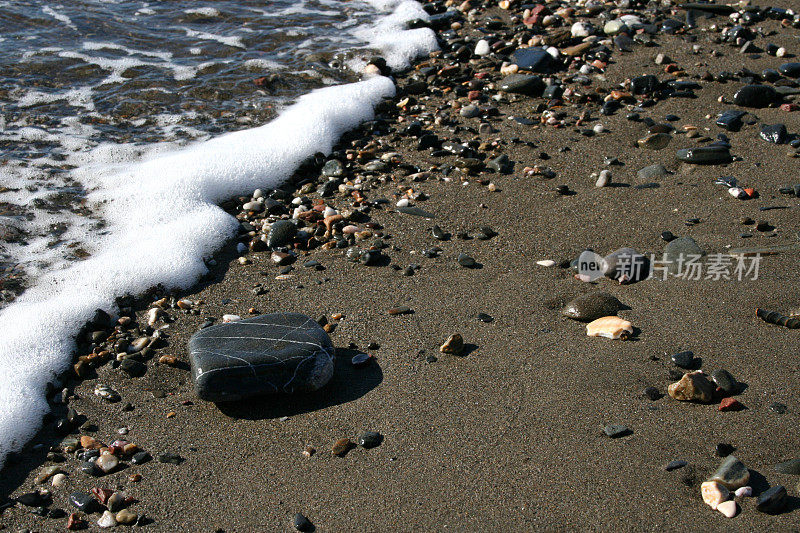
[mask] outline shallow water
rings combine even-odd
[[[91,255],[93,237],[104,231],[101,216],[85,202],[86,186],[69,170],[82,163],[80,155],[104,146],[109,162],[130,158],[107,146],[148,146],[157,143],[176,145],[266,123],[288,102],[314,88],[353,80],[353,73],[343,65],[364,43],[351,33],[374,19],[375,11],[368,3],[333,0],[244,0],[208,2],[178,1],[152,3],[117,0],[78,0],[65,3],[0,1],[0,284],[0,306],[9,301],[26,285],[46,271],[60,268]]]

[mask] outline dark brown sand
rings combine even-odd
[[[572,259],[586,246],[604,254],[627,245],[647,254],[662,252],[661,231],[691,236],[709,253],[724,253],[728,247],[798,243],[798,199],[777,194],[777,188],[799,182],[798,160],[787,157],[788,146],[774,146],[757,138],[758,125],[730,134],[733,154],[743,159],[724,167],[683,167],[674,160],[676,149],[698,144],[679,133],[665,150],[651,151],[630,146],[646,133],[646,125],[625,120],[626,111],[597,119],[611,131],[589,138],[568,129],[522,126],[507,120],[509,114],[535,116],[528,100],[518,104],[502,106],[494,138],[533,141],[537,148],[508,144],[502,150],[518,163],[511,176],[487,175],[501,190],[493,193],[473,179],[464,187],[458,181],[391,182],[367,198],[392,197],[399,184],[426,192],[431,199],[417,204],[437,215],[435,222],[383,209],[372,213],[399,249],[387,251],[394,265],[420,264],[422,269],[409,278],[387,267],[368,267],[348,262],[341,251],[316,250],[309,255],[327,267],[322,273],[297,266],[291,279],[277,282],[268,251],[249,255],[254,264],[242,266],[226,251],[219,281],[184,296],[204,300],[200,317],[173,312],[167,347],[158,351],[145,377],[133,380],[108,367],[75,388],[74,407],[99,427],[92,435],[109,443],[122,425],[131,428],[127,438],[154,454],[173,451],[186,459],[178,466],[154,461],[94,480],[74,471],[75,459],[64,464],[70,474],[66,487],[54,490],[55,505],[67,509],[69,492],[121,485],[139,501],[131,509],[153,520],[142,529],[157,531],[290,531],[293,514],[301,511],[322,531],[501,531],[552,530],[653,531],[797,531],[800,527],[799,478],[775,473],[772,465],[800,455],[799,332],[766,324],[755,317],[755,307],[787,311],[797,307],[798,251],[762,257],[757,281],[650,280],[625,287],[605,278],[594,286],[577,281],[567,269],[538,267],[534,261]],[[187,370],[154,364],[159,355],[170,354],[187,361],[187,341],[207,316],[246,315],[252,306],[262,313],[288,311],[312,315],[345,314],[331,338],[341,352],[332,384],[311,399],[265,397],[224,407],[196,399]],[[776,517],[756,511],[754,499],[744,499],[741,514],[730,520],[703,504],[698,487],[722,460],[713,451],[724,441],[751,470],[754,489],[783,483],[791,496],[787,512]],[[723,367],[749,386],[738,398],[748,409],[740,412],[719,412],[716,406],[678,402],[667,396],[653,402],[641,394],[650,385],[666,394],[672,353],[689,349],[702,358],[707,373]],[[745,58],[734,48],[716,44],[725,56],[691,55],[690,45],[674,37],[660,37],[661,46],[617,56],[607,70],[608,86],[644,72],[667,77],[651,59],[661,51],[692,74],[740,69]],[[561,317],[557,309],[574,296],[596,290],[609,291],[632,309],[620,313],[640,330],[629,342],[586,337],[584,325]],[[732,106],[716,102],[721,94],[729,99],[741,83],[704,83],[697,100],[669,99],[642,113],[659,122],[670,112],[714,138],[721,130],[706,118]],[[601,170],[604,156],[617,156],[625,166],[609,167],[617,183],[637,185],[636,170],[660,162],[676,172],[651,190],[624,186],[596,189],[589,173]],[[31,451],[4,470],[0,493],[15,496],[32,489],[45,451]],[[38,518],[21,506],[6,510],[0,520],[9,530],[59,531],[64,521]],[[343,458],[331,456],[331,445],[341,437],[355,438],[364,430],[380,431],[386,438],[378,449],[353,449]],[[434,222],[453,234],[488,224],[499,233],[491,240],[436,242],[429,234]],[[759,190],[761,198],[740,202],[712,181],[727,174]],[[784,122],[790,132],[800,132],[800,114],[767,109],[751,111],[764,123]],[[98,381],[113,386],[135,409],[127,413],[91,394]],[[350,368],[350,342],[361,351],[375,340],[377,364],[365,369]],[[423,167],[443,161],[415,151],[411,139],[391,143],[407,161]],[[462,334],[470,350],[462,357],[439,354],[438,346],[455,331]],[[745,215],[774,224],[779,235],[769,238],[738,222]],[[523,166],[545,164],[559,173],[555,180],[522,177]],[[774,42],[798,53],[795,29],[756,42]],[[626,424],[633,434],[613,441],[601,432],[608,423]],[[765,56],[744,64],[755,72],[787,61]],[[461,251],[474,256],[483,268],[463,269],[454,260]],[[427,259],[419,252],[436,244],[444,250],[440,258]],[[685,459],[690,466],[668,473],[663,467],[673,459]],[[557,184],[568,184],[577,194],[562,198],[553,191]],[[415,313],[390,317],[386,310],[401,304]],[[784,415],[768,409],[775,401],[789,406]],[[480,311],[495,317],[489,325],[474,318]],[[786,205],[789,209],[758,212],[759,206]],[[269,292],[256,297],[251,288],[262,282]],[[307,444],[318,450],[310,459],[301,454]],[[128,481],[131,472],[143,475],[139,484]],[[684,220],[697,217],[701,223],[687,227]],[[753,239],[738,238],[742,231],[753,231]],[[45,431],[35,442],[51,444]],[[478,119],[457,119],[475,127]]]

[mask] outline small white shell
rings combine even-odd
[[[222,322],[225,323],[229,323],[239,321],[243,319],[239,316],[234,314],[227,314],[222,316]]]
[[[549,260],[541,260],[536,262],[537,265],[545,267],[552,267],[556,265],[555,261],[551,260],[547,259]]]
[[[616,316],[605,316],[597,319],[587,324],[587,335],[594,337],[603,337],[611,339],[615,339],[622,338],[623,340],[633,333],[633,328],[632,323]]]

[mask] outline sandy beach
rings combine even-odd
[[[149,353],[143,377],[131,377],[109,362],[68,383],[69,406],[86,418],[70,435],[132,442],[154,458],[138,466],[123,458],[118,469],[97,479],[81,472],[74,453],[62,453],[54,422],[66,415],[67,405],[53,404],[54,415],[25,451],[8,460],[0,478],[0,505],[43,487],[52,492],[48,507],[74,512],[69,495],[99,487],[126,492],[143,531],[292,531],[295,513],[303,513],[319,531],[797,531],[800,527],[800,476],[775,472],[775,464],[800,457],[799,332],[757,319],[755,309],[797,312],[798,248],[760,256],[757,275],[731,280],[667,277],[626,284],[604,278],[585,284],[569,265],[587,247],[604,256],[625,246],[660,258],[666,244],[661,233],[692,237],[709,257],[739,248],[798,244],[798,197],[778,191],[800,182],[796,148],[761,139],[761,124],[784,124],[791,135],[800,133],[800,113],[779,106],[797,98],[791,94],[768,108],[750,108],[731,104],[746,75],[798,60],[798,29],[771,16],[748,27],[763,29],[752,41],[761,52],[743,53],[709,26],[733,26],[729,17],[697,18],[698,28],[652,35],[652,47],[635,42],[629,53],[615,49],[607,65],[588,74],[589,84],[565,81],[573,96],[562,100],[506,93],[496,101],[502,58],[454,57],[447,42],[460,38],[471,51],[480,38],[524,32],[547,35],[581,21],[592,22],[600,42],[605,20],[628,12],[652,19],[654,7],[619,9],[609,4],[592,16],[575,14],[558,28],[522,24],[524,6],[513,2],[509,10],[488,1],[457,29],[439,29],[443,51],[397,76],[398,96],[378,109],[379,128],[369,125],[346,135],[338,147],[349,181],[361,176],[360,201],[349,190],[323,199],[339,211],[367,205],[373,234],[354,244],[365,249],[382,238],[381,262],[373,266],[348,260],[345,249],[298,249],[294,269],[284,275],[267,250],[239,254],[233,241],[218,253],[211,276],[191,292],[171,294],[157,290],[134,301],[134,327],[145,333],[148,308],[164,297],[163,344]],[[338,352],[334,376],[325,388],[309,395],[265,396],[222,405],[203,401],[193,392],[187,344],[208,318],[296,312],[337,324],[329,335]],[[760,513],[754,497],[738,498],[739,514],[731,519],[705,505],[699,487],[719,467],[721,442],[748,467],[755,496],[778,484],[789,492],[781,513]],[[691,349],[706,374],[724,368],[747,387],[735,397],[745,409],[721,412],[718,398],[710,403],[676,401],[666,391],[684,372],[669,357]],[[609,292],[629,308],[618,313],[637,329],[629,341],[587,337],[585,324],[562,316],[560,310],[578,295]],[[651,106],[633,109],[649,96],[629,95],[612,115],[599,113],[604,98],[631,78],[646,75],[696,82],[695,98],[656,97]],[[472,142],[482,165],[504,153],[515,165],[510,173],[460,170],[457,156],[418,149],[419,137],[403,131],[415,119],[442,141]],[[0,511],[0,527],[12,531],[61,531],[68,518],[45,518],[19,502]],[[677,161],[676,150],[707,145],[721,134],[727,135],[734,161],[724,165],[694,165]],[[356,439],[365,431],[379,431],[384,441],[372,450],[356,446],[340,458],[330,452],[338,438]],[[647,119],[670,126],[668,146],[656,151],[636,143],[648,135]],[[750,113],[740,131],[727,131],[714,124],[718,114],[730,108]],[[714,180],[728,175],[759,194],[747,200],[735,198]],[[318,200],[319,169],[299,173],[296,181],[313,180],[311,193],[286,184],[291,194]],[[68,475],[60,487],[36,483],[37,474],[55,464]],[[438,347],[457,332],[467,345],[461,355],[442,354]],[[395,204],[404,196],[436,218],[401,213]],[[385,170],[365,171],[365,164],[393,151],[398,154]],[[644,181],[636,173],[652,164],[662,164],[670,173]],[[110,404],[93,393],[98,384],[108,385],[122,397]],[[628,434],[612,439],[603,432],[607,424],[625,424]],[[368,366],[354,368],[350,359],[360,352],[375,356]],[[611,171],[611,186],[597,187],[592,173]],[[466,117],[458,111],[471,103],[479,107],[477,118]],[[231,201],[227,211],[238,215],[248,197]],[[460,266],[459,253],[475,258],[478,269]],[[93,532],[101,513],[80,514]],[[767,43],[788,51],[781,59],[766,52]],[[433,238],[434,224],[452,235],[447,241]],[[562,78],[578,74],[574,68],[540,76]],[[169,305],[180,298],[191,302],[191,312]],[[523,170],[535,167],[551,169],[554,178]],[[406,305],[410,313],[391,316],[389,309]],[[497,234],[487,239],[475,238],[486,226]],[[686,10],[674,7],[672,18],[685,21]],[[733,74],[724,84],[713,79],[724,70]],[[685,460],[687,465],[667,472],[672,460]],[[458,73],[450,77],[440,70],[453,63]],[[661,393],[654,401],[644,393],[649,386]],[[482,88],[467,85],[481,71]],[[491,17],[503,23],[482,33]],[[249,217],[259,229],[264,214]],[[559,48],[583,41],[570,37]],[[314,259],[323,269],[302,266]],[[238,243],[253,240],[244,230]]]

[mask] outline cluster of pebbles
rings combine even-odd
[[[474,227],[440,227],[434,210],[425,206],[431,181],[480,187],[490,194],[502,194],[504,176],[519,176],[551,191],[553,199],[583,194],[564,183],[554,185],[560,171],[547,165],[550,155],[541,151],[534,160],[512,161],[507,154],[509,145],[534,145],[523,138],[503,135],[501,118],[532,131],[569,129],[588,138],[609,133],[601,118],[624,113],[626,120],[642,126],[643,136],[631,141],[630,149],[662,152],[680,135],[697,146],[678,149],[670,157],[681,165],[720,166],[721,175],[744,157],[736,151],[737,135],[754,135],[771,144],[786,144],[790,157],[800,157],[800,139],[780,124],[760,125],[756,110],[771,107],[789,113],[798,110],[800,63],[784,62],[776,69],[703,72],[691,65],[679,65],[660,52],[653,59],[664,75],[640,75],[613,84],[603,76],[608,65],[633,49],[655,47],[660,39],[682,39],[697,54],[735,53],[742,60],[764,54],[789,59],[793,51],[770,44],[767,23],[789,30],[800,28],[800,16],[782,8],[698,3],[617,1],[533,4],[513,0],[460,2],[435,0],[423,4],[431,19],[409,24],[435,28],[442,48],[398,79],[399,95],[378,105],[375,119],[347,134],[329,155],[320,153],[303,163],[293,178],[275,190],[257,190],[222,205],[241,222],[236,251],[240,268],[263,268],[263,274],[302,290],[306,272],[322,272],[342,260],[372,268],[387,267],[404,276],[414,276],[430,266],[424,260],[442,257],[464,269],[480,269],[482,263],[459,247],[465,240],[492,241],[499,233],[477,220]],[[159,364],[189,370],[186,360],[167,347],[169,325],[187,315],[204,315],[203,304],[156,288],[148,296],[121,301],[119,319],[100,312],[78,337],[79,351],[70,379],[90,380],[99,399],[129,407],[118,392],[96,379],[94,372],[108,368],[129,378],[141,377]],[[670,358],[676,366],[666,393],[675,400],[718,404],[719,412],[745,409],[735,397],[746,388],[723,368],[707,375],[699,369],[703,362],[691,352],[679,352]],[[778,484],[759,493],[748,489],[749,470],[728,451],[720,468],[700,489],[705,502],[729,517],[738,513],[737,501],[755,493],[758,510],[777,514],[786,508],[787,490]],[[71,456],[79,463],[76,475],[85,483],[143,457],[137,446],[120,439],[108,446],[73,435],[51,451],[53,463]],[[617,315],[628,308],[612,294],[594,291],[574,299],[561,311],[565,317],[587,323],[586,334],[622,340],[639,334],[632,322]],[[698,91],[709,91],[727,82],[738,85],[729,110],[709,118],[719,131],[703,129],[670,114],[660,123],[647,116],[652,108],[669,99],[692,101]],[[104,527],[143,520],[126,507],[133,501],[126,490],[93,488],[71,499],[79,511],[103,511],[97,523]],[[604,257],[602,275],[634,290],[650,270],[647,256],[631,248],[621,248]],[[404,236],[391,226],[400,217],[418,217],[430,221],[431,246],[420,251],[418,263],[398,264]],[[664,258],[706,253],[693,239],[663,232]],[[656,188],[671,172],[658,162],[637,170],[638,189]],[[619,159],[607,157],[605,167],[589,178],[589,188],[615,186]],[[32,506],[37,514],[56,516],[46,505],[51,495],[41,490],[16,497],[19,503]],[[57,431],[70,435],[86,427],[74,410],[52,422]],[[452,333],[438,349],[442,355],[461,355],[468,350],[460,333]],[[760,194],[754,185],[722,180],[733,196],[744,201]],[[573,273],[575,258],[539,261],[541,266]],[[344,316],[333,311],[316,321],[331,335]],[[780,228],[749,218],[742,223],[764,234],[780,235]],[[357,444],[346,436],[333,443],[331,454],[343,457]],[[368,449],[382,443],[382,434],[368,431],[355,440]],[[603,431],[617,439],[633,433],[625,424],[610,424]],[[776,192],[778,198],[800,197],[800,187],[790,183]],[[208,316],[203,327],[242,319],[238,315]],[[69,406],[70,387],[53,391],[54,404]],[[309,519],[298,513],[293,522],[298,531],[314,529]],[[654,402],[665,396],[657,387],[648,387],[643,394]],[[373,357],[363,353],[352,358],[354,367],[369,364]],[[413,314],[413,309],[401,305],[388,310],[389,315]],[[800,465],[778,465],[780,473],[800,474]],[[385,62],[376,57],[366,69],[384,72]],[[179,455],[157,454],[160,462],[180,463]],[[268,282],[252,287],[255,295],[271,290]],[[56,481],[60,467],[50,466],[43,470]],[[680,469],[687,461],[670,462],[668,470]],[[698,217],[685,220],[687,228],[702,222]],[[476,318],[489,324],[493,318],[483,312]],[[316,449],[308,445],[301,453],[310,458]],[[787,407],[773,403],[776,413]],[[82,514],[69,521],[86,520]]]

